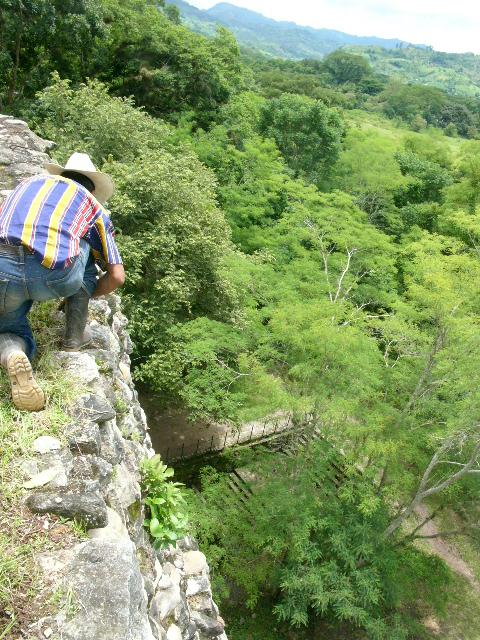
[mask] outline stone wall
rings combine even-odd
[[[153,454],[145,416],[132,381],[129,356],[132,346],[118,296],[113,295],[90,302],[89,325],[93,335],[93,345],[79,353],[55,352],[54,357],[60,368],[74,379],[80,393],[71,410],[71,422],[61,439],[41,435],[35,442],[33,454],[21,463],[29,493],[25,504],[36,514],[51,514],[80,521],[86,525],[88,538],[80,542],[75,539],[58,549],[41,551],[36,557],[47,588],[55,596],[56,612],[37,621],[29,631],[31,638],[59,640],[227,640],[222,619],[212,598],[207,561],[192,538],[186,538],[164,551],[155,551],[143,526],[144,514],[140,485],[139,462]],[[0,199],[22,178],[41,172],[50,143],[41,140],[21,121],[0,115]],[[51,321],[63,324],[62,313]],[[45,527],[53,521],[45,516]]]

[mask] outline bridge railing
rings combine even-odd
[[[187,445],[183,442],[177,446],[168,448],[166,453],[162,456],[166,462],[170,463],[209,454],[218,453],[228,448],[243,444],[258,443],[265,439],[292,429],[294,425],[291,414],[277,414],[262,421],[253,422],[242,425],[239,429],[225,428],[213,434],[208,438],[199,437],[195,442]]]

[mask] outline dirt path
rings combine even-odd
[[[443,538],[432,538],[424,540],[434,554],[443,559],[446,564],[456,573],[467,579],[471,585],[476,591],[480,592],[480,584],[469,566],[461,557],[454,545],[447,543]],[[439,531],[434,521],[430,519],[418,533],[422,535],[436,535]],[[428,509],[423,504],[416,508],[416,513],[421,521],[425,520],[429,515]]]

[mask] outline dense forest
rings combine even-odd
[[[480,546],[478,531],[480,363],[480,224],[477,213],[480,196],[480,100],[390,78],[375,71],[364,57],[340,50],[318,60],[291,61],[268,58],[252,51],[242,56],[234,36],[222,27],[212,39],[195,33],[182,24],[176,7],[146,0],[4,0],[0,16],[0,111],[25,118],[39,135],[55,141],[54,160],[63,161],[74,151],[89,152],[96,165],[113,176],[117,189],[109,204],[128,275],[121,297],[135,344],[135,375],[164,406],[182,408],[195,420],[228,422],[235,425],[275,413],[289,414],[307,432],[319,427],[323,436],[288,458],[261,451],[242,455],[258,481],[244,509],[227,490],[223,474],[207,467],[202,474],[202,492],[188,492],[190,526],[209,557],[231,640],[359,638],[394,640],[435,637],[425,619],[441,619],[444,639],[479,637],[480,594],[423,547],[424,525],[434,516],[477,565]],[[341,482],[332,482],[332,468],[341,468]]]

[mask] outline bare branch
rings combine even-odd
[[[478,458],[480,454],[480,439],[477,435],[477,440],[473,447],[472,451],[467,462],[455,473],[440,482],[429,487],[429,483],[433,472],[435,468],[442,464],[441,458],[445,452],[451,449],[455,443],[453,438],[444,441],[441,446],[432,457],[424,473],[420,482],[416,493],[412,500],[390,524],[384,532],[384,537],[388,537],[393,534],[426,498],[439,493],[472,472],[480,472],[480,469],[473,469],[478,462]],[[461,444],[467,438],[467,434],[461,434],[462,438]]]
[[[434,343],[427,357],[424,368],[415,388],[409,398],[395,423],[395,427],[399,426],[405,417],[414,406],[419,399],[429,390],[429,386],[427,383],[431,374],[436,361],[436,357],[440,351],[444,348],[447,335],[447,329],[439,325]]]
[[[358,250],[354,248],[350,251],[347,247],[347,259],[346,264],[339,278],[337,285],[337,290],[333,300],[333,302],[337,302],[339,296],[341,292],[344,278],[350,268],[351,260],[353,256]]]
[[[411,538],[411,540],[418,539],[429,539],[449,537],[450,536],[466,534],[465,529],[457,529],[459,530],[444,531],[429,535],[416,535]]]

